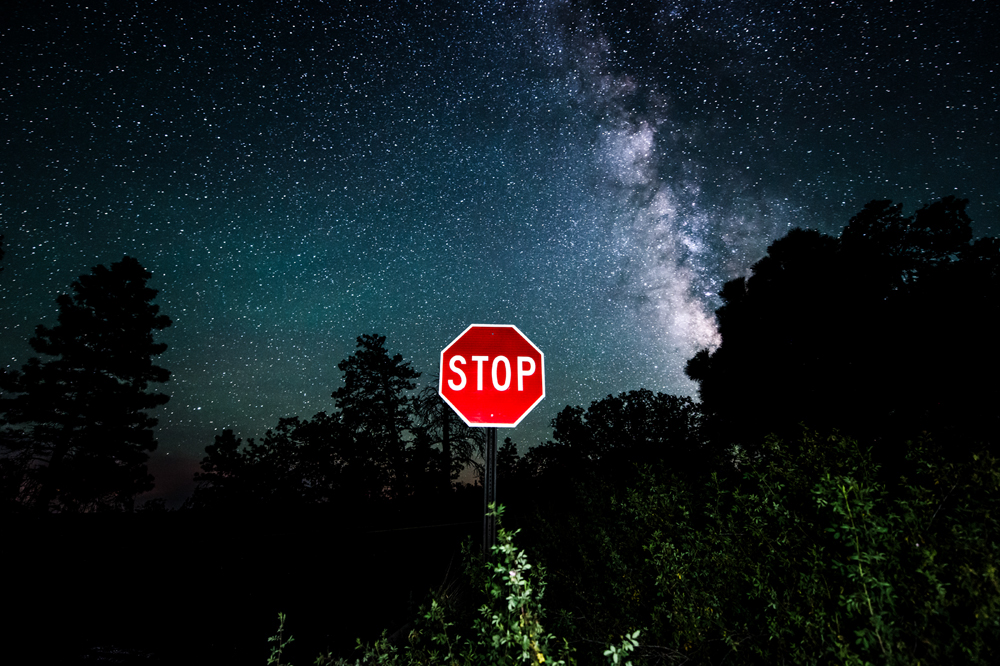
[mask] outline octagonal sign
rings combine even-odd
[[[439,394],[470,427],[514,427],[545,397],[544,367],[544,354],[514,325],[472,324],[441,352]]]

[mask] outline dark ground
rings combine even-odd
[[[232,517],[179,512],[160,514],[60,516],[0,518],[0,565],[4,579],[1,618],[7,653],[31,655],[30,663],[78,664],[265,664],[270,648],[267,638],[277,632],[279,611],[287,615],[285,632],[296,637],[282,661],[309,665],[325,649],[350,657],[357,638],[371,642],[384,630],[391,633],[412,619],[431,588],[442,584],[451,562],[453,576],[462,573],[461,542],[481,532],[481,504],[472,499],[460,511],[410,507],[405,516],[397,512],[350,518],[329,513]],[[420,529],[404,528],[469,521],[458,525]]]

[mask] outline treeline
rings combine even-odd
[[[481,482],[485,429],[468,427],[439,396],[434,384],[414,393],[419,375],[399,354],[389,356],[384,335],[362,335],[357,340],[357,351],[338,365],[344,376],[344,386],[332,394],[336,410],[316,414],[310,419],[284,418],[260,440],[241,441],[232,430],[224,430],[206,450],[194,493],[184,506],[190,509],[253,512],[351,505],[355,509],[425,501],[449,502],[475,491],[470,484]],[[497,460],[503,500],[509,505],[521,505],[522,499],[539,494],[532,489],[550,476],[572,478],[576,470],[598,463],[606,476],[622,479],[634,475],[636,463],[652,463],[669,454],[677,469],[703,464],[708,451],[701,439],[702,412],[692,399],[638,390],[596,402],[587,410],[569,406],[553,420],[554,440],[531,449],[522,457],[510,437],[499,447]]]
[[[1000,591],[998,530],[1000,466],[997,461],[1000,288],[1000,240],[973,239],[965,201],[948,197],[904,217],[901,206],[885,201],[870,202],[836,237],[797,228],[773,243],[748,276],[726,283],[717,315],[723,343],[690,359],[686,372],[699,386],[699,401],[639,389],[562,410],[553,421],[552,439],[520,456],[509,440],[499,452],[499,493],[527,558],[545,568],[546,596],[530,613],[532,628],[544,624],[547,638],[509,631],[526,642],[520,656],[529,661],[602,663],[605,646],[640,631],[629,657],[648,664],[996,663],[1000,655]],[[258,442],[224,431],[207,448],[188,509],[225,511],[419,505],[471,493],[459,473],[475,463],[484,441],[443,404],[432,387],[417,391],[418,373],[378,335],[362,335],[353,354],[339,364],[345,384],[332,393],[333,409],[308,419],[284,418]],[[138,456],[113,458],[131,479],[118,494],[98,483],[77,487],[64,480],[71,469],[87,470],[100,432],[140,452],[149,442],[105,425],[124,422],[140,398],[122,399],[116,415],[90,421],[90,402],[60,397],[96,395],[129,386],[147,396],[147,382],[157,380],[151,334],[162,324],[145,291],[132,308],[148,316],[129,364],[142,370],[134,379],[118,366],[102,369],[100,383],[78,368],[95,366],[93,349],[115,349],[121,338],[60,335],[40,326],[32,343],[42,354],[62,350],[74,363],[33,362],[3,378],[6,459],[5,497],[9,505],[74,508],[125,507],[144,482]],[[482,630],[497,586],[486,586],[486,597],[438,591],[429,610],[380,657],[384,663],[482,663],[488,641],[463,653],[453,638]],[[83,277],[74,297],[61,298],[60,326],[76,326],[77,309],[91,307]],[[502,574],[520,581],[527,559],[503,560],[515,568]],[[149,420],[128,427],[148,430]]]
[[[718,316],[723,343],[692,358],[686,371],[699,385],[701,402],[638,390],[564,410],[554,419],[552,440],[501,466],[500,488],[527,561],[507,542],[498,554],[502,567],[480,569],[479,595],[434,594],[405,640],[375,644],[365,656],[380,663],[534,663],[757,664],[992,664],[1000,658],[1000,551],[997,383],[997,328],[1000,317],[1000,242],[990,237],[973,242],[965,201],[947,197],[905,217],[900,207],[880,200],[867,205],[837,237],[796,229],[774,243],[749,276],[726,283]],[[514,587],[530,574],[535,598]]]
[[[244,443],[227,429],[206,450],[194,493],[185,508],[234,511],[283,510],[317,507],[351,506],[353,510],[407,500],[445,500],[455,494],[459,475],[467,467],[474,467],[485,441],[482,429],[469,428],[439,397],[433,385],[416,392],[419,373],[398,354],[390,356],[384,336],[372,334],[358,337],[356,351],[337,365],[343,374],[343,386],[332,393],[335,411],[318,413],[310,419],[284,418],[259,441],[252,439]]]
[[[641,630],[634,656],[638,663],[759,664],[990,664],[1000,659],[1000,465],[998,461],[998,383],[989,380],[1000,368],[1000,241],[989,237],[973,242],[965,201],[949,197],[904,217],[900,206],[883,201],[870,202],[837,237],[797,228],[772,244],[748,277],[726,283],[717,315],[723,340],[719,349],[701,351],[687,365],[687,374],[699,384],[700,401],[690,421],[663,414],[643,427],[649,395],[629,394],[562,411],[556,421],[550,457],[562,456],[549,473],[522,485],[521,497],[536,497],[522,509],[520,540],[547,569],[548,629],[570,641],[568,656],[586,664],[604,661],[601,647]]]
[[[604,661],[601,647],[641,630],[634,656],[638,663],[759,664],[990,664],[1000,659],[1000,465],[998,461],[998,384],[984,379],[995,376],[1000,360],[1000,242],[993,237],[973,241],[964,201],[948,197],[907,216],[889,201],[870,202],[837,237],[796,229],[772,244],[748,277],[726,283],[717,315],[723,340],[719,349],[702,351],[688,363],[687,372],[699,384],[700,400],[689,421],[667,411],[646,426],[651,396],[636,392],[595,402],[586,410],[568,407],[556,419],[549,472],[522,485],[521,542],[547,569],[548,630],[571,641],[565,656],[586,664]]]

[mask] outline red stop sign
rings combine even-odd
[[[439,395],[471,426],[515,427],[544,397],[544,355],[519,329],[511,325],[474,325],[470,326],[441,352]]]

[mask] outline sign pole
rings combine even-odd
[[[492,548],[496,542],[496,517],[490,511],[490,504],[496,505],[497,451],[497,427],[486,427],[486,443],[484,477],[484,511],[483,534],[483,557],[487,561],[492,560]]]

